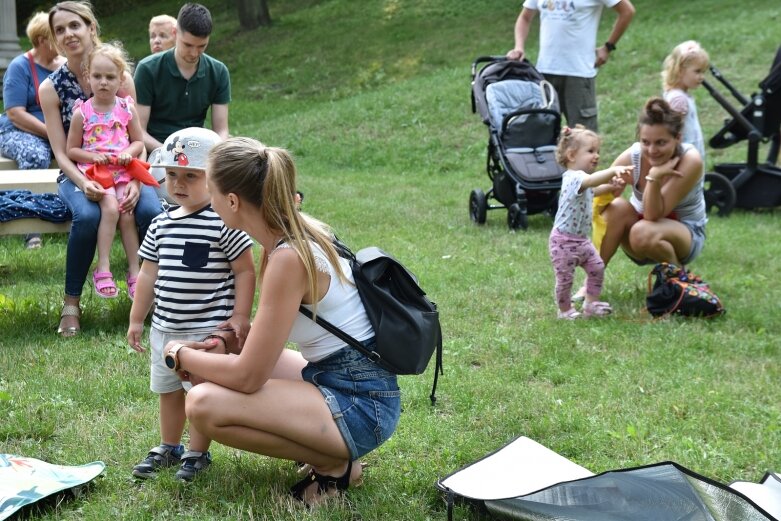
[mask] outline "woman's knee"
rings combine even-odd
[[[640,220],[632,226],[629,232],[629,243],[632,250],[638,253],[646,253],[654,250],[661,240],[661,236],[657,229],[654,222],[644,220]]]
[[[604,217],[609,231],[618,228],[624,228],[632,224],[632,222],[637,220],[637,213],[629,202],[625,199],[619,197],[615,199],[603,210],[602,214]]]
[[[219,405],[215,403],[214,395],[217,390],[217,386],[208,382],[205,382],[198,385],[193,386],[187,394],[185,404],[185,412],[188,420],[200,429],[209,423],[209,418],[213,417],[214,407]]]

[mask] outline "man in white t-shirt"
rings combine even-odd
[[[525,0],[520,14],[515,25],[515,47],[507,53],[507,59],[522,60],[525,56],[525,44],[533,18],[540,13],[540,47],[536,67],[555,88],[558,94],[562,112],[570,126],[581,124],[597,132],[597,108],[595,86],[596,69],[605,63],[634,16],[635,9],[630,0]],[[606,6],[616,11],[617,17],[607,41],[600,47],[596,48],[596,40],[602,9]]]

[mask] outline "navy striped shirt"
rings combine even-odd
[[[155,308],[152,318],[152,325],[158,330],[171,333],[212,331],[232,315],[235,302],[235,280],[230,264],[253,244],[251,238],[244,231],[228,229],[217,213],[208,205],[202,209],[186,216],[175,218],[164,212],[153,220],[139,250],[140,258],[158,264],[158,275],[155,284]]]

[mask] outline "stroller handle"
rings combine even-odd
[[[486,63],[490,63],[503,61],[507,60],[506,56],[502,55],[484,55],[476,58],[473,62],[471,66],[471,76],[473,80],[477,72],[477,68],[479,64]]]
[[[714,65],[710,65],[709,68],[712,75],[721,82],[740,103],[744,105],[748,104],[750,100],[748,99],[741,93],[728,81],[723,76],[719,69],[717,69]]]
[[[752,143],[760,141],[762,137],[761,133],[752,122],[751,122],[739,111],[726,100],[722,94],[706,81],[703,81],[703,85],[711,95],[732,117],[737,123],[747,131],[747,140]]]

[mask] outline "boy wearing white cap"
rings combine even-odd
[[[242,231],[229,229],[211,208],[205,170],[208,152],[221,138],[213,131],[192,126],[172,134],[155,156],[157,166],[165,169],[168,194],[178,206],[172,206],[153,220],[139,250],[139,255],[143,261],[131,310],[127,338],[131,347],[140,353],[145,351],[141,344],[144,320],[154,303],[149,340],[151,351],[150,389],[159,395],[161,444],[150,450],[146,458],[134,468],[132,474],[140,478],[152,477],[162,468],[180,464],[176,479],[190,481],[212,462],[208,450],[211,440],[191,427],[189,449],[186,453],[180,443],[185,423],[185,392],[190,386],[166,366],[162,358],[163,348],[171,341],[202,340],[204,336],[217,330],[233,329],[241,346],[249,330],[249,321],[255,286],[255,276],[250,237]]]

